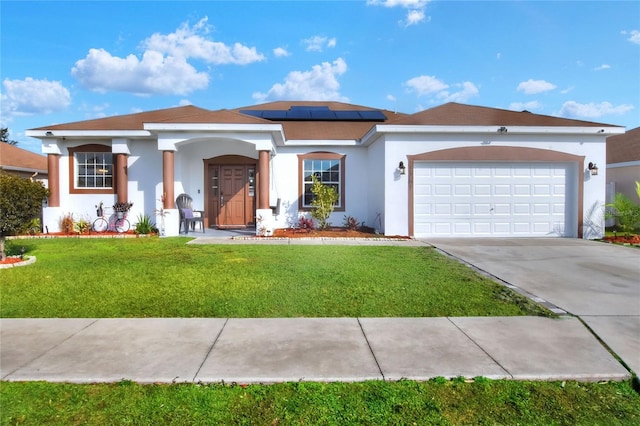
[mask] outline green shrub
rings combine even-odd
[[[338,200],[339,196],[336,190],[333,186],[325,185],[320,182],[315,175],[312,176],[313,184],[311,190],[314,196],[314,197],[311,203],[313,209],[311,213],[312,217],[318,221],[318,229],[324,229],[331,225],[327,220],[334,209],[334,207]]]
[[[627,196],[621,193],[616,193],[614,197],[614,201],[605,205],[605,219],[614,219],[618,228],[623,232],[628,235],[636,230],[640,229],[640,205],[636,204]]]
[[[75,222],[74,221],[73,227],[74,231],[78,233],[79,234],[83,234],[88,233],[91,225],[86,219],[82,218]]]
[[[149,234],[158,232],[155,224],[151,222],[151,218],[147,215],[139,214],[137,220],[135,227],[135,234]]]

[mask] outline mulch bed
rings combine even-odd
[[[337,227],[332,227],[324,230],[291,228],[279,229],[274,229],[273,237],[280,238],[382,238],[405,239],[410,239],[409,237],[403,236],[388,236],[380,234],[376,234],[373,230],[365,229],[355,230]]]

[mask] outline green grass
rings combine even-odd
[[[547,311],[525,298],[429,248],[353,246],[186,245],[188,238],[144,239],[44,239],[11,241],[13,248],[25,246],[28,255],[35,255],[38,261],[30,266],[0,270],[0,317],[331,317],[418,317],[465,316],[550,315]]]
[[[358,383],[293,383],[241,386],[184,384],[180,385],[141,385],[126,381],[115,384],[74,385],[37,382],[19,383],[3,382],[0,390],[1,424],[45,425],[119,425],[124,424],[147,425],[217,425],[221,424],[284,425],[296,424],[315,425],[480,425],[625,425],[640,424],[640,397],[632,388],[629,382],[607,383],[489,381],[481,378],[472,383],[456,380],[435,379],[427,382],[402,381],[396,382],[373,381]]]

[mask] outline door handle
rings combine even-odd
[[[221,208],[224,204],[224,197],[222,193],[221,193],[220,198],[220,202]]]

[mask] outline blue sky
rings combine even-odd
[[[334,100],[411,113],[452,101],[469,104],[512,109],[625,126],[629,129],[640,126],[640,1],[531,1],[513,2],[397,0],[328,1],[0,1],[1,127],[9,127],[10,135],[24,149],[40,152],[40,141],[24,136],[25,130],[48,125],[191,104],[208,109],[233,108],[276,100]]]

